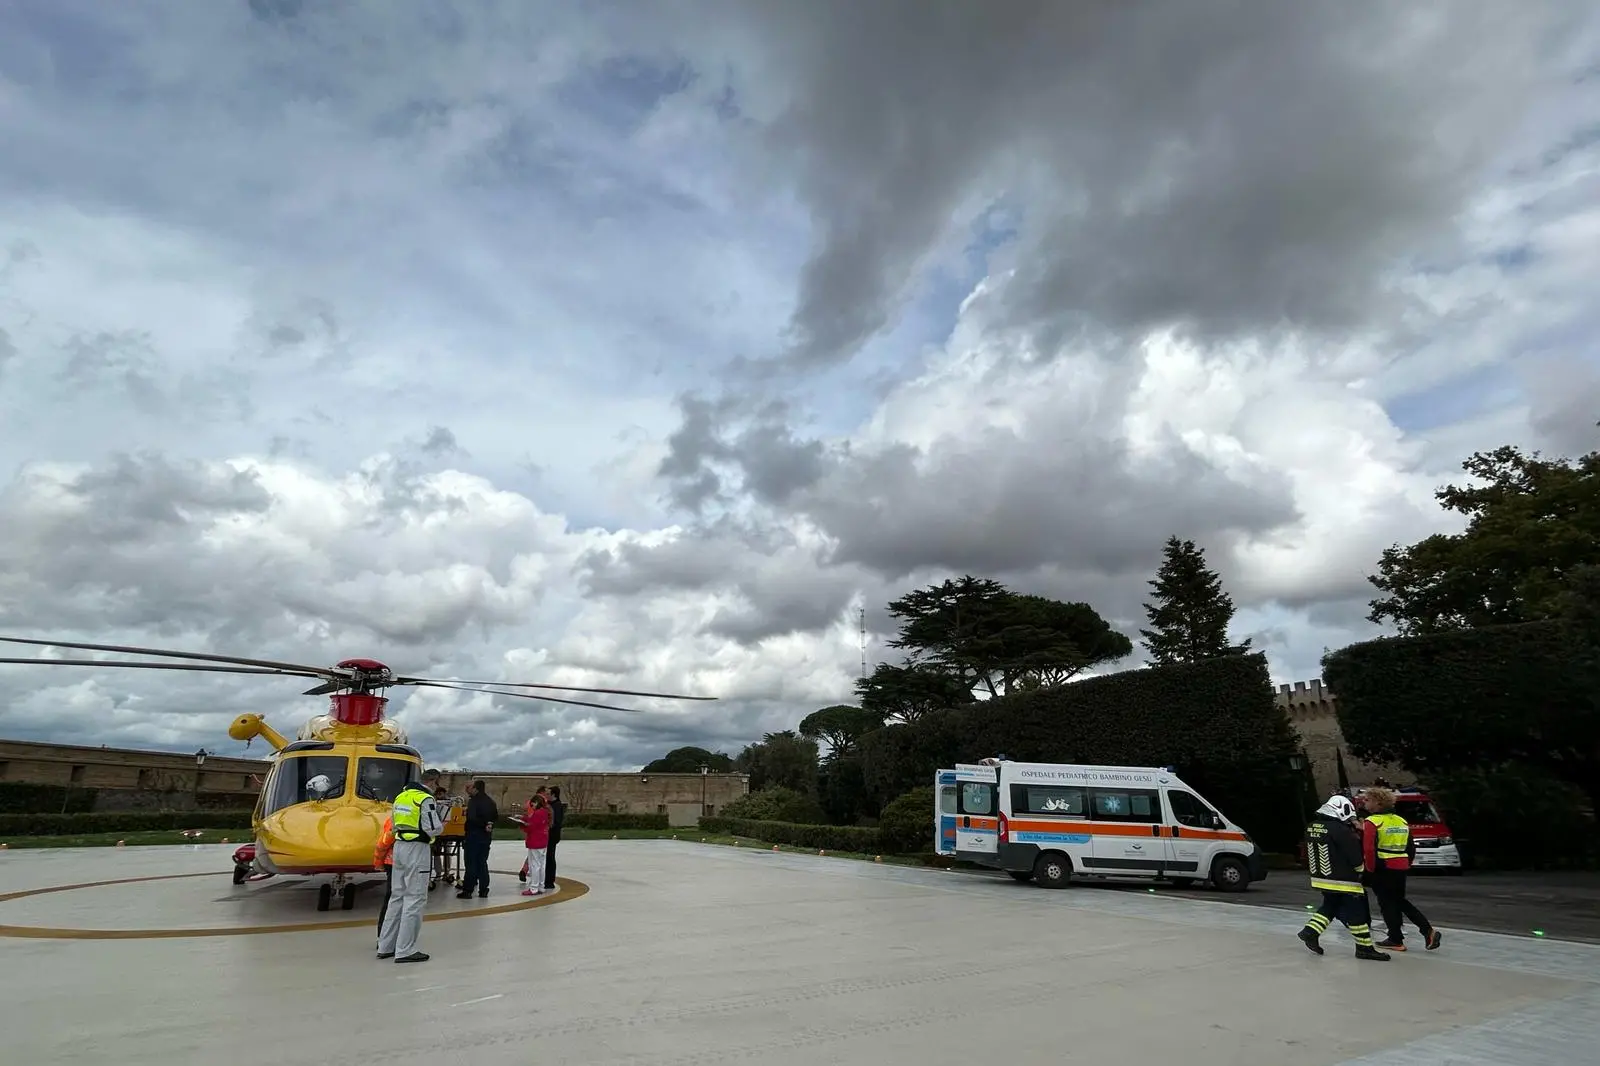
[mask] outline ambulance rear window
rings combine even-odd
[[[989,815],[994,813],[994,804],[993,800],[994,786],[977,782],[962,783],[959,801],[959,812],[967,814]]]

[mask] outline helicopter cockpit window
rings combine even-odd
[[[313,756],[282,758],[269,781],[263,814],[270,814],[288,806],[314,800],[332,800],[344,795],[348,761],[344,756]]]
[[[361,798],[389,803],[409,784],[420,782],[420,768],[410,760],[377,757],[364,757],[359,759],[356,788],[356,795]]]

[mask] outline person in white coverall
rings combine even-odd
[[[427,900],[431,866],[431,844],[443,830],[443,816],[430,792],[438,778],[437,772],[424,773],[422,786],[409,785],[395,798],[393,814],[395,841],[392,857],[392,897],[380,931],[377,958],[392,959],[397,963],[425,962],[430,957],[416,948]]]

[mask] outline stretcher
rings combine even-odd
[[[463,849],[466,815],[466,805],[463,799],[451,798],[447,809],[443,828],[439,837],[432,844],[432,867],[428,887],[431,892],[442,882],[449,885],[461,883],[464,879],[464,853]]]

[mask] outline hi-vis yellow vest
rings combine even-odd
[[[1376,842],[1376,856],[1381,864],[1384,860],[1403,859],[1408,858],[1409,825],[1404,818],[1391,812],[1368,815],[1367,820],[1377,827]]]
[[[430,793],[414,786],[408,786],[394,800],[393,817],[394,831],[396,839],[402,841],[426,841],[430,838],[421,828],[421,814],[422,804],[432,798]]]

